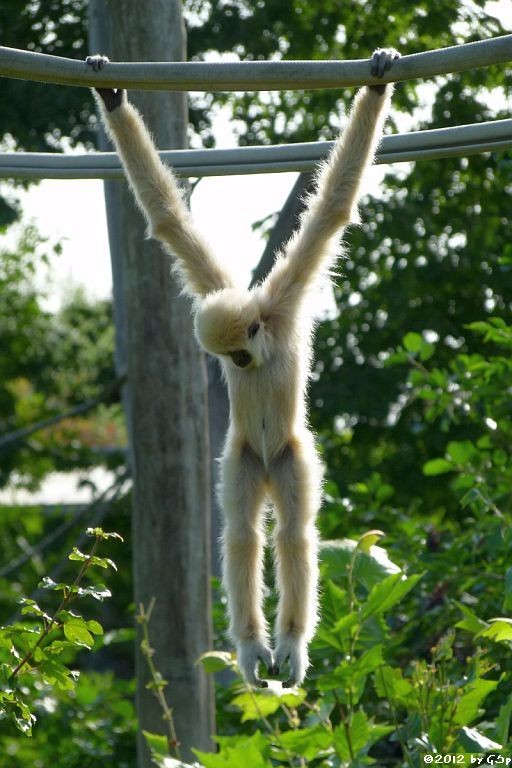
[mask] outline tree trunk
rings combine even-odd
[[[124,303],[123,238],[120,219],[122,186],[117,181],[105,181],[103,185],[107,217],[110,256],[113,280],[113,309],[115,332],[115,368],[118,380],[124,378],[127,372],[126,327],[126,315]],[[89,0],[88,11],[88,48],[90,55],[100,53],[111,56],[112,50],[111,20],[107,3],[103,0]],[[127,458],[129,465],[133,469],[133,460],[131,454],[131,407],[129,399],[129,388],[126,382],[121,388],[121,395],[129,439],[128,454]],[[97,145],[101,151],[111,151],[112,147],[100,122]]]
[[[136,208],[124,182],[116,195],[107,196],[109,219],[122,256],[122,268],[113,266],[114,281],[122,280],[121,295],[114,290],[116,305],[122,308],[126,333],[126,362],[128,381],[134,482],[133,501],[133,546],[135,603],[147,606],[154,596],[157,602],[149,629],[156,667],[169,683],[167,691],[184,760],[193,756],[189,748],[210,749],[214,714],[211,681],[195,663],[199,655],[211,647],[209,453],[206,412],[206,373],[204,360],[193,338],[189,302],[180,296],[169,269],[169,261],[157,243],[145,240],[143,218]],[[150,10],[135,0],[118,0],[111,18],[112,38],[111,58],[120,61],[169,61],[185,59],[185,34],[179,0],[153,0]],[[160,148],[182,148],[186,146],[187,110],[186,94],[140,92],[129,96],[140,109]],[[146,687],[148,680],[146,665],[137,646],[137,707],[141,731],[167,733],[155,696]],[[144,738],[139,733],[138,750],[140,768],[152,766]]]

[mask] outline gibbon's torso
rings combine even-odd
[[[307,426],[305,397],[309,366],[310,350],[309,339],[297,338],[295,342],[286,346],[277,345],[277,351],[259,367],[238,368],[230,361],[222,361],[228,385],[231,413],[228,441],[241,447],[246,443],[261,458],[265,466],[289,443],[290,439],[303,433]]]

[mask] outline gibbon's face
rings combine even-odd
[[[226,289],[209,295],[201,302],[195,316],[195,333],[200,344],[207,352],[219,356],[229,357],[235,366],[239,368],[259,367],[264,361],[262,342],[263,326],[254,294],[236,289]]]

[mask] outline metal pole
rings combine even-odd
[[[310,171],[330,150],[332,142],[314,142],[258,147],[245,147],[230,149],[186,150],[164,151],[160,153],[163,160],[171,166],[178,175],[195,177],[294,171]],[[491,122],[385,136],[381,144],[376,160],[380,164],[468,155],[487,151],[512,149],[512,118]],[[111,152],[83,154],[29,153],[0,153],[0,178],[36,179],[49,178],[70,179],[91,178],[114,179],[124,177],[121,165],[116,153]]]
[[[143,90],[214,91],[306,89],[351,87],[377,82],[369,73],[368,60],[328,61],[264,61],[220,62],[111,63],[103,70],[96,73],[82,61],[4,47],[0,47],[0,76],[82,87],[119,87]],[[436,76],[512,61],[512,34],[426,52],[403,56],[384,77],[381,82],[399,81]]]

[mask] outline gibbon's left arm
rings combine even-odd
[[[194,298],[203,297],[211,292],[236,286],[229,275],[220,267],[200,233],[196,230],[180,189],[171,170],[163,164],[159,157],[151,136],[137,110],[127,99],[125,90],[120,89],[97,88],[95,92],[96,100],[100,108],[104,124],[117,149],[136,199],[146,218],[150,235],[166,244],[175,258],[175,266],[181,280],[185,293]],[[86,62],[96,71],[108,63],[108,58],[99,55],[87,57]]]
[[[347,124],[324,164],[320,167],[316,180],[316,189],[310,197],[297,232],[286,245],[264,283],[269,301],[269,313],[276,318],[290,318],[299,307],[302,299],[308,289],[317,278],[330,273],[336,254],[338,239],[343,228],[349,223],[358,221],[357,207],[363,174],[372,161],[381,138],[383,126],[388,113],[393,86],[384,84],[362,87],[356,95]],[[381,77],[399,55],[394,49],[379,49],[372,55],[371,70],[373,75]]]

